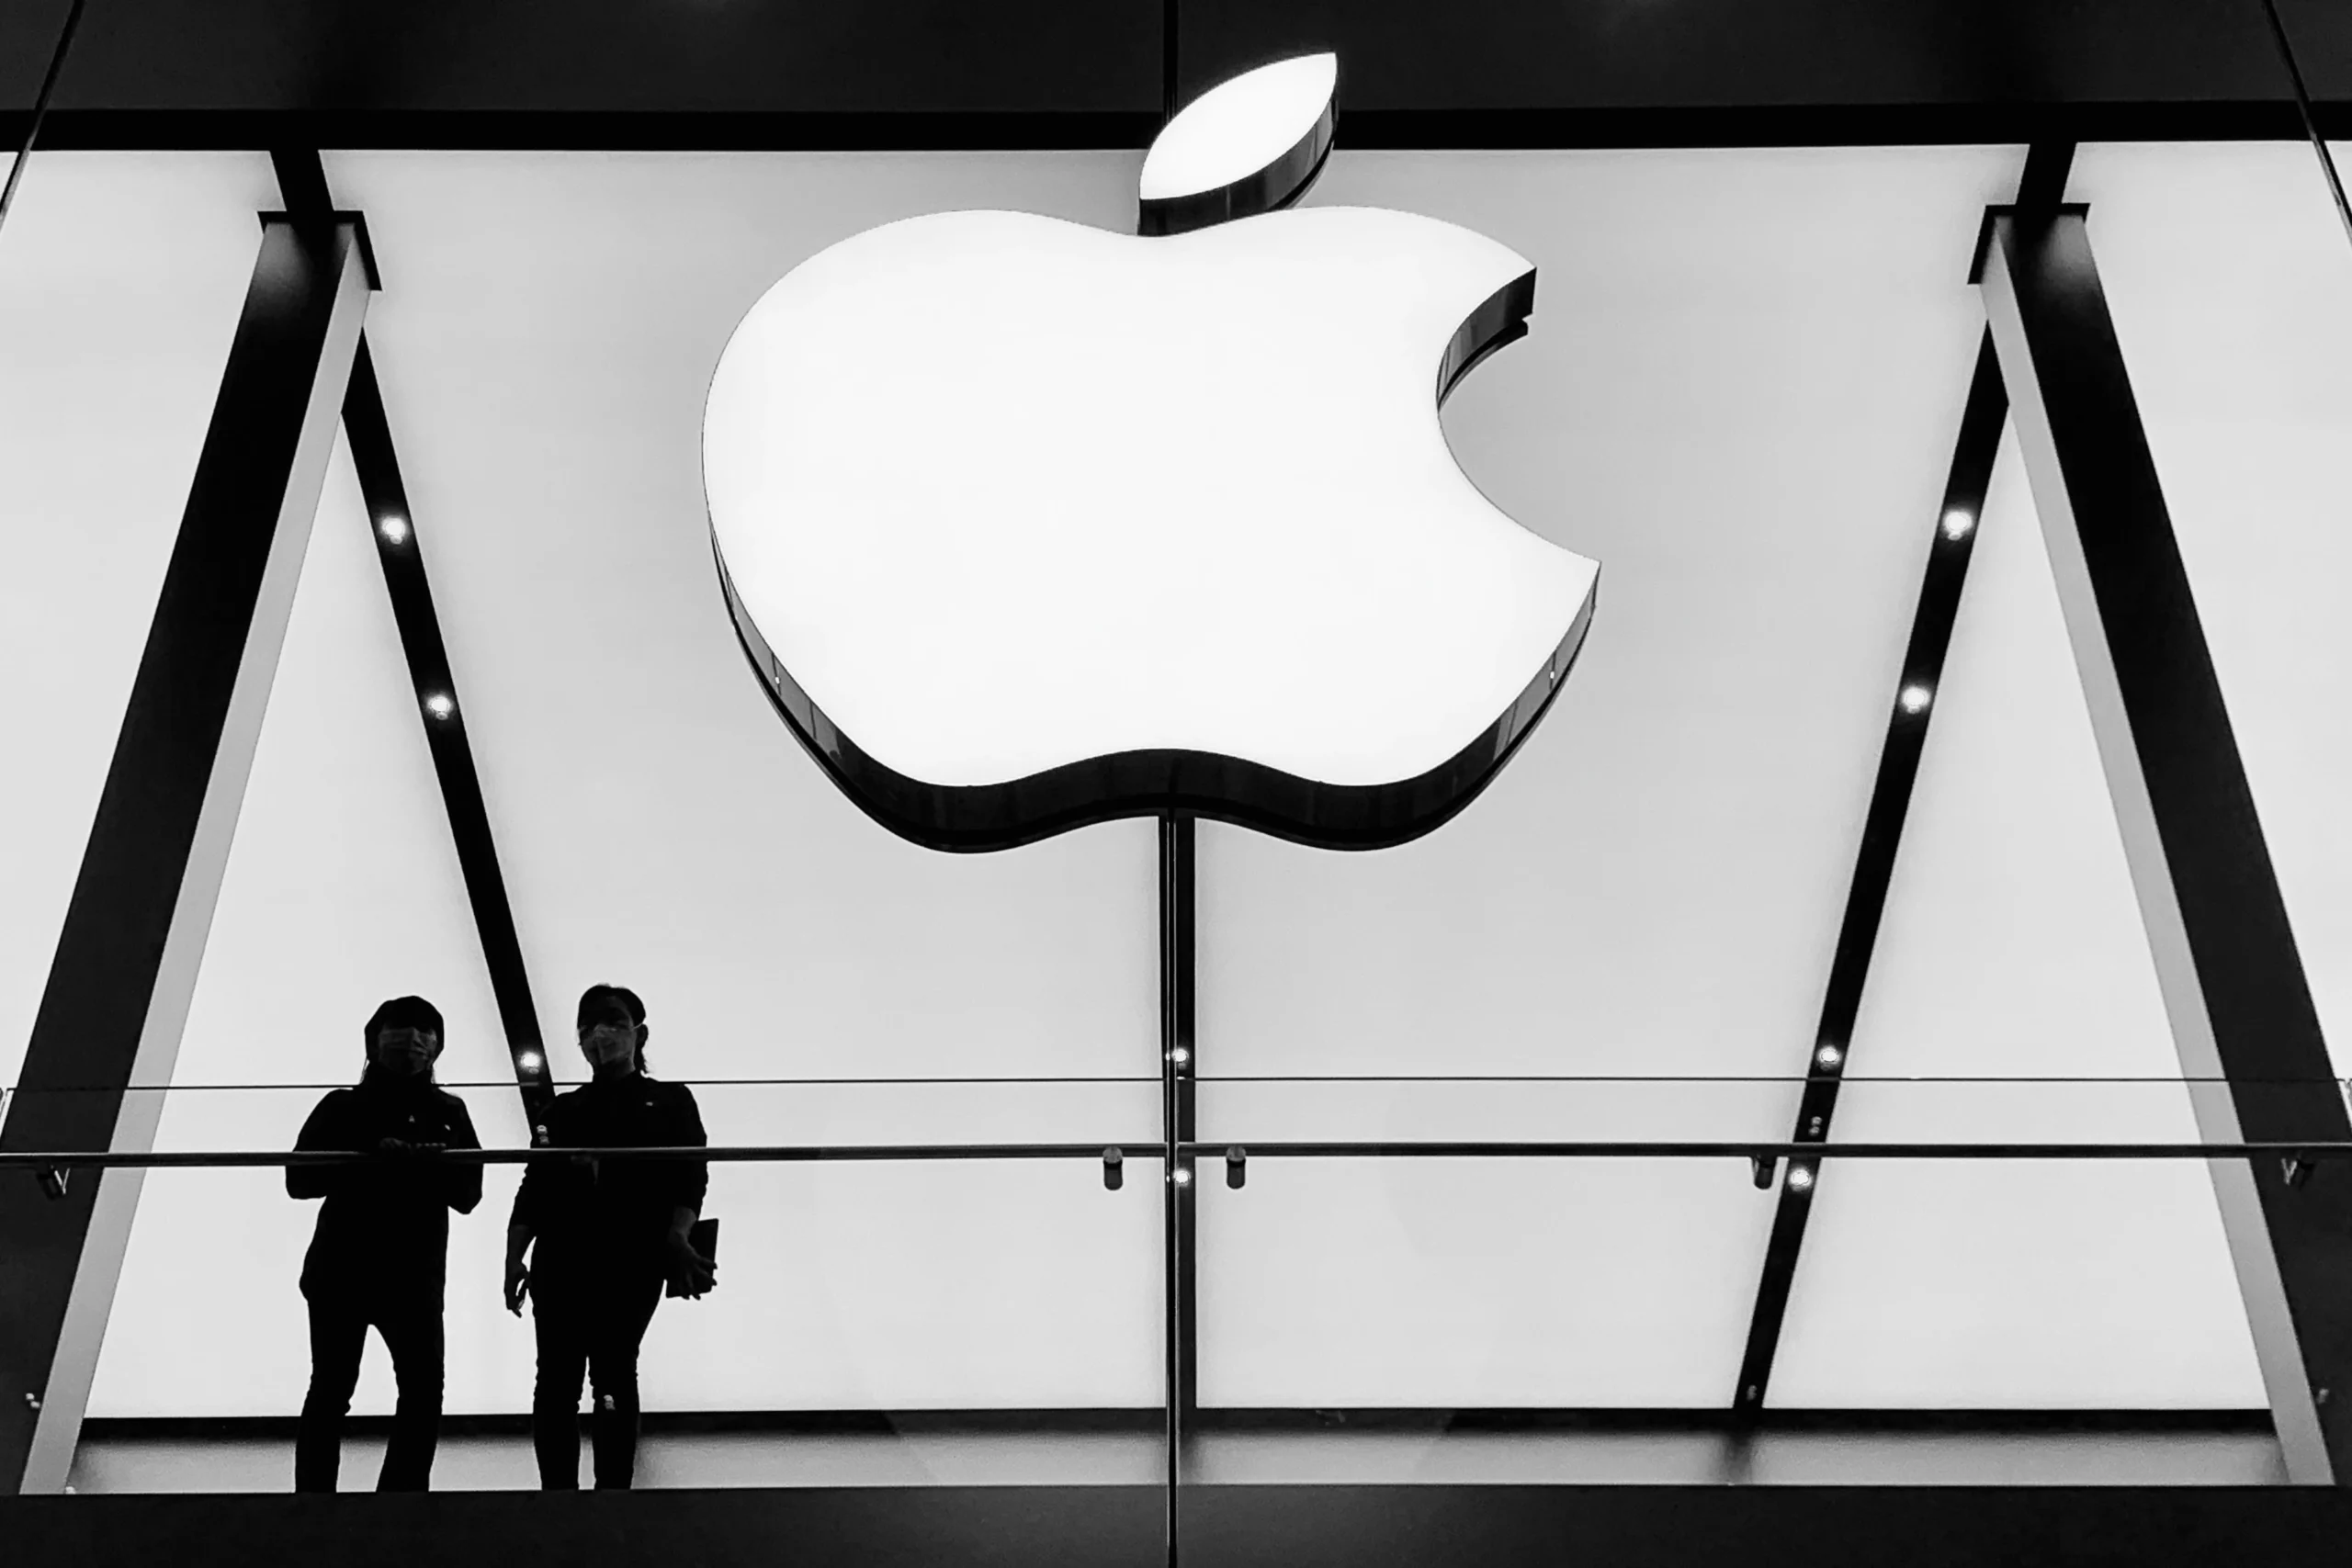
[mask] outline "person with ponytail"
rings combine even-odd
[[[397,1409],[378,1483],[379,1491],[426,1491],[436,1448],[444,1383],[444,1302],[449,1213],[470,1213],[482,1197],[482,1171],[479,1162],[432,1160],[436,1151],[481,1147],[464,1103],[435,1084],[432,1068],[443,1046],[441,1013],[422,997],[407,996],[382,1003],[364,1026],[367,1059],[358,1087],[332,1091],[314,1108],[297,1138],[297,1152],[351,1152],[377,1156],[366,1163],[288,1165],[285,1180],[289,1197],[324,1200],[299,1282],[308,1306],[312,1370],[296,1443],[295,1482],[298,1492],[334,1492],[337,1489],[342,1428],[356,1385],[368,1327],[377,1329],[390,1356],[397,1383]]]
[[[544,1490],[577,1490],[580,1483],[579,1405],[584,1379],[592,1385],[594,1476],[597,1489],[630,1487],[639,1432],[639,1348],[665,1291],[692,1299],[712,1289],[713,1261],[696,1251],[691,1235],[707,1188],[707,1163],[698,1158],[551,1154],[528,1163],[509,1225],[505,1302],[517,1315],[526,1296],[532,1301],[537,1359],[533,1406],[534,1448]],[[645,1072],[646,1016],[643,1002],[626,987],[598,984],[582,995],[577,1012],[578,1039],[594,1077],[558,1098],[548,1116],[547,1143],[557,1150],[707,1146],[695,1100],[688,1087],[652,1080]]]

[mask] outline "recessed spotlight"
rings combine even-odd
[[[409,536],[409,525],[400,515],[387,516],[379,525],[381,536],[387,542],[396,545],[403,543]]]
[[[1824,1043],[1818,1049],[1815,1055],[1815,1062],[1822,1068],[1828,1069],[1837,1067],[1842,1059],[1842,1053],[1835,1044]]]
[[[542,1065],[543,1059],[538,1052],[531,1050],[525,1050],[516,1055],[515,1061],[518,1068],[526,1073],[536,1073]]]
[[[1170,1061],[1179,1067],[1187,1065],[1190,1059],[1189,1049],[1179,1045],[1170,1052]]]
[[[1180,1166],[1173,1173],[1173,1181],[1180,1186],[1189,1185],[1192,1179],[1192,1170],[1188,1168]]]
[[[1931,691],[1924,684],[1915,683],[1904,687],[1899,695],[1899,703],[1905,713],[1915,715],[1921,713],[1928,707],[1931,700]]]
[[[1970,513],[1964,509],[1955,508],[1945,513],[1942,521],[1942,530],[1949,538],[1956,541],[1965,537],[1973,529],[1975,520]]]
[[[1814,1174],[1808,1167],[1792,1164],[1786,1178],[1786,1185],[1791,1190],[1801,1191],[1808,1190],[1814,1182]]]
[[[455,706],[453,699],[446,694],[435,693],[428,695],[424,702],[425,710],[435,719],[447,719],[452,716]]]

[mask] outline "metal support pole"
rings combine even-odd
[[[360,223],[347,213],[311,220],[266,215],[258,259],[39,1011],[0,1151],[71,1149],[150,1150],[184,1028],[328,462],[371,283]],[[66,1479],[140,1190],[140,1170],[122,1168],[46,1190],[27,1174],[0,1175],[0,1492],[58,1492]]]
[[[1182,1449],[1197,1409],[1196,1203],[1193,1158],[1182,1149],[1195,1138],[1194,983],[1195,952],[1195,823],[1191,818],[1167,814],[1159,820],[1159,855],[1163,1127],[1168,1146],[1164,1187],[1167,1485],[1169,1489],[1169,1560],[1172,1566],[1178,1553],[1177,1503]]]
[[[2090,248],[2084,208],[1988,210],[1978,279],[2182,1071],[2194,1079],[2190,1099],[2206,1141],[2337,1141],[2352,1135]],[[2221,1211],[2290,1480],[2317,1485],[2352,1474],[2352,1181],[2331,1170],[2299,1183],[2291,1161],[2256,1158],[2211,1165]]]

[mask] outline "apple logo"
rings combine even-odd
[[[1184,811],[1334,849],[1396,845],[1442,824],[1489,782],[1545,712],[1589,625],[1598,568],[1504,516],[1459,471],[1437,416],[1446,393],[1483,355],[1525,333],[1533,267],[1502,244],[1443,221],[1380,209],[1295,208],[1331,146],[1336,63],[1328,53],[1283,62],[1227,81],[1170,119],[1145,159],[1138,235],[1012,211],[948,211],[890,223],[830,246],[770,287],[737,325],[714,372],[704,417],[704,478],[720,584],[742,649],[786,724],[853,802],[896,833],[940,850],[999,850],[1111,818]]]

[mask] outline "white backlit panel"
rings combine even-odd
[[[1419,210],[1490,234],[1535,263],[1541,281],[1532,335],[1484,367],[1449,401],[1445,428],[1465,471],[1509,515],[1607,564],[1581,660],[1544,727],[1482,798],[1430,839],[1380,854],[1333,856],[1222,829],[1202,839],[1201,1072],[1793,1074],[1803,1070],[1917,580],[1982,321],[1963,273],[1979,211],[2015,179],[2013,152],[1421,155],[1348,152],[1342,141],[1314,199]],[[1203,1400],[1210,1404],[1719,1405],[1729,1401],[1773,1204],[1740,1161],[1314,1168],[1266,1161],[1241,1191],[1211,1190],[1203,1213]],[[1317,1126],[1403,1139],[1458,1133],[1467,1091],[1421,1097],[1332,1086]],[[1708,1135],[1786,1136],[1794,1092],[1701,1090],[1683,1102]],[[1538,1100],[1547,1117],[1498,1089],[1478,1102],[1511,1136],[1577,1136],[1601,1121],[1566,1090]],[[1305,1090],[1204,1088],[1204,1137],[1264,1125],[1250,1098]],[[1628,1136],[1655,1131],[1673,1100],[1593,1090]]]
[[[1000,857],[946,856],[909,846],[858,814],[807,760],[747,671],[716,581],[700,470],[700,418],[711,368],[742,313],[776,277],[830,243],[928,210],[1002,206],[1112,224],[1132,209],[1133,156],[479,157],[358,155],[329,161],[339,198],[368,209],[388,281],[369,330],[558,1076],[582,1077],[569,1026],[581,987],[602,979],[631,985],[649,1003],[653,1070],[672,1078],[1123,1074],[1157,1082],[1157,1027],[1152,828],[1118,823]],[[721,1219],[723,1287],[706,1303],[665,1308],[648,1346],[646,1398],[658,1408],[1159,1403],[1157,1194],[1144,1179],[1109,1194],[1092,1164],[768,1173],[742,1165],[716,1169],[707,1211]],[[1155,1088],[701,1091],[712,1135],[734,1141],[1125,1141],[1158,1132]],[[465,1306],[492,1319],[527,1362],[528,1332],[485,1299]]]
[[[1202,835],[1202,1070],[1795,1074],[1804,1064],[1982,317],[1962,274],[1981,207],[2012,193],[2013,150],[1338,156],[1315,200],[1412,210],[1486,234],[1542,269],[1533,333],[1462,384],[1443,426],[1462,469],[1508,516],[1609,567],[1579,669],[1526,751],[1458,821],[1406,850],[1340,856],[1217,830]],[[352,156],[330,164],[339,198],[368,209],[387,280],[368,323],[557,1069],[579,987],[609,977],[649,998],[656,1071],[673,1077],[1157,1073],[1151,829],[1125,823],[987,858],[918,851],[858,815],[789,739],[745,669],[711,570],[698,428],[709,373],[736,322],[774,279],[836,241],[922,212],[1001,207],[1120,231],[1133,222],[1135,154],[1020,156]],[[1202,1393],[1212,1403],[1720,1404],[1728,1398],[1772,1208],[1740,1163],[1424,1168],[1264,1161],[1240,1191],[1204,1187]],[[37,164],[0,249],[10,481],[71,525],[0,537],[0,626],[41,742],[10,775],[6,875],[6,976],[12,1053],[28,1025],[256,244],[252,212],[274,201],[261,160],[62,155]],[[2332,954],[2334,733],[2329,454],[2342,428],[2324,209],[2291,148],[2086,153],[2077,180],[2324,1018],[2352,1005]],[[1158,1196],[1140,1167],[1117,1195],[1080,1167],[718,1174],[722,1292],[662,1310],[645,1359],[654,1408],[1157,1403]],[[1830,1169],[1781,1361],[1783,1402],[2240,1404],[2259,1399],[2209,1199],[2192,1168],[1997,1174],[1978,1167]],[[402,677],[363,549],[341,468],[330,485],[182,1066],[209,1078],[348,1076],[357,1019],[390,989],[433,990],[486,1077],[503,1068]],[[1855,1065],[2055,1062],[2054,1021],[2092,1013],[2081,1070],[2169,1070],[2168,1047],[2096,817],[2089,736],[2057,725],[2074,694],[2052,605],[1984,597],[2005,541],[1988,536],[1946,687]],[[310,1218],[266,1177],[154,1179],[97,1389],[106,1414],[293,1413],[303,1371],[295,1267]],[[1708,1135],[1786,1134],[1788,1090],[1202,1089],[1204,1135],[1545,1136],[1693,1125]],[[713,1134],[749,1139],[1143,1138],[1159,1125],[1149,1088],[707,1090]],[[530,1333],[489,1300],[503,1183],[452,1248],[450,1408],[522,1411]],[[1908,1113],[1850,1092],[1840,1128],[1966,1137],[2028,1123],[1975,1089]],[[2120,1091],[2038,1113],[2055,1136],[2188,1126],[2175,1101]],[[292,1136],[307,1092],[241,1123],[166,1121],[172,1140]],[[2275,236],[2232,246],[2276,201]]]
[[[0,537],[0,664],[11,686],[7,778],[0,790],[0,1083],[14,1083],[39,1004],[257,250],[257,211],[275,193],[262,155],[41,153],[25,172],[0,244],[0,465],[8,494]]]
[[[2347,826],[2345,782],[2352,773],[2352,630],[2340,591],[2352,573],[2346,455],[2352,450],[2352,251],[2308,144],[2088,146],[2079,153],[2071,193],[2090,203],[2089,233],[2304,968],[2339,1077],[2352,1075],[2352,826]],[[2339,167],[2352,167],[2352,146],[2337,146]]]
[[[1850,1080],[1912,1076],[2040,1080],[2178,1077],[2178,1064],[2032,500],[2012,434],[2002,446],[1976,541],[1847,1067]],[[1770,1403],[1785,1406],[2250,1407],[2265,1399],[2210,1179],[2201,1163],[1827,1161],[1823,1168],[1774,1373]],[[2197,1142],[2186,1089],[2163,1083],[1848,1083],[1832,1130],[1842,1140]]]
[[[411,992],[434,999],[447,1020],[439,1077],[453,1082],[511,1081],[511,1067],[368,521],[346,450],[338,441],[328,472],[156,1145],[160,1149],[289,1147],[320,1091],[218,1086],[349,1084],[363,1068],[362,1024],[379,1001]],[[307,1319],[295,1282],[320,1205],[288,1199],[279,1169],[164,1170],[147,1176],[91,1400],[91,1414],[274,1414],[299,1407],[307,1374]],[[500,1408],[528,1388],[510,1365],[520,1339],[467,1303],[490,1300],[501,1280],[503,1212],[515,1180],[512,1168],[491,1173],[483,1209],[452,1225],[448,1373],[455,1408]],[[512,1089],[465,1095],[482,1140],[519,1147],[527,1138]],[[369,1359],[362,1408],[390,1409],[390,1378],[379,1357]]]

